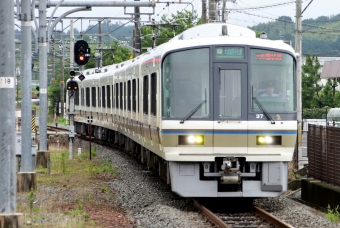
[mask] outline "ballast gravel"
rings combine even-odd
[[[127,153],[102,146],[96,145],[96,150],[97,156],[103,159],[111,161],[113,166],[118,168],[120,178],[108,183],[114,190],[116,194],[116,203],[127,210],[132,221],[136,221],[137,227],[144,228],[197,228],[216,227],[201,215],[193,205],[191,200],[184,199],[171,192],[170,187],[163,181],[158,178],[153,172],[149,170],[134,157]],[[254,200],[254,204],[273,214],[293,227],[301,228],[312,227],[340,227],[340,224],[328,221],[325,217],[325,213],[295,201],[286,197],[287,193],[275,198],[263,198]],[[75,145],[86,150],[89,143],[76,139]]]

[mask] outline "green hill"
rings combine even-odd
[[[340,56],[340,14],[333,16],[321,16],[315,19],[304,19],[302,22],[303,37],[302,44],[302,50],[303,54],[313,54],[319,56]],[[276,39],[291,40],[294,48],[295,42],[295,24],[292,18],[288,16],[280,16],[275,22],[261,23],[255,26],[249,27],[250,29],[261,32],[266,32],[268,36],[268,39]]]

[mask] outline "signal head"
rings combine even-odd
[[[75,62],[79,65],[85,65],[88,61],[90,57],[90,49],[87,42],[83,40],[79,40],[75,43],[74,48],[74,54]]]

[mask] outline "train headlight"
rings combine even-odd
[[[282,137],[280,136],[256,136],[256,145],[282,145]]]
[[[202,135],[179,135],[178,138],[178,145],[204,145],[204,136]]]

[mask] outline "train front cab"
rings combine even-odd
[[[193,197],[275,197],[287,190],[288,162],[292,160],[296,137],[297,125],[296,118],[295,59],[289,52],[246,46],[233,46],[219,45],[212,47],[204,47],[170,53],[164,59],[162,65],[162,137],[164,156],[169,162],[172,190],[182,196]],[[273,97],[265,96],[266,87],[274,84],[277,96]]]

